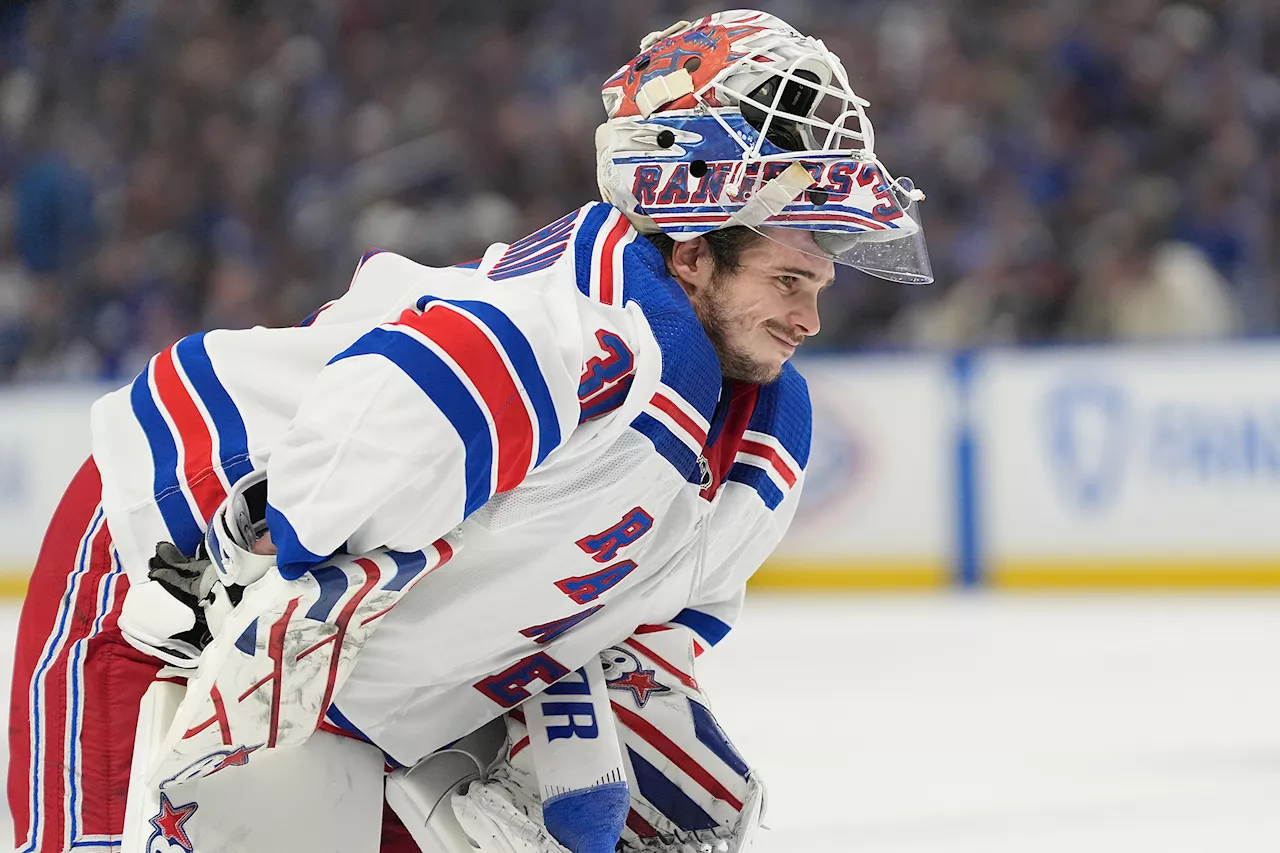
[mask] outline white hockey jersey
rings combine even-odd
[[[667,273],[661,256],[611,205],[589,204],[514,244],[492,246],[481,260],[456,268],[430,269],[388,252],[366,253],[347,292],[299,328],[216,331],[183,339],[155,357],[132,385],[98,400],[92,412],[93,445],[114,545],[133,583],[143,580],[157,541],[168,540],[192,554],[208,519],[234,482],[252,470],[268,470],[268,521],[285,579],[312,578],[323,592],[309,615],[325,618],[352,594],[348,574],[324,571],[334,553],[448,551],[448,561],[424,576],[379,620],[328,712],[329,722],[379,745],[395,763],[408,764],[480,725],[646,624],[681,623],[710,646],[724,637],[740,608],[745,582],[777,543],[794,514],[808,457],[811,419],[806,384],[789,364],[778,381],[761,387],[722,380],[716,355],[681,287]]]

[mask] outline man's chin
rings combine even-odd
[[[722,362],[722,371],[725,377],[732,380],[746,382],[753,384],[762,385],[768,384],[778,379],[786,360],[771,362],[761,361],[753,359],[733,359]]]

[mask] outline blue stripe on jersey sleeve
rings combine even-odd
[[[629,425],[649,439],[659,454],[669,462],[686,481],[693,483],[700,483],[701,479],[697,455],[682,440],[678,438],[661,422],[646,413],[642,412]]]
[[[488,303],[468,300],[460,300],[451,302],[475,316],[493,332],[516,371],[516,378],[527,394],[534,408],[539,428],[539,445],[535,464],[540,464],[561,442],[560,428],[554,402],[533,348],[515,323],[500,309]]]
[[[755,407],[747,429],[773,435],[803,469],[807,466],[810,450],[812,426],[812,409],[806,381],[796,368],[789,362],[784,365],[780,377],[772,383],[761,386]]]
[[[265,517],[273,542],[277,548],[277,563],[280,574],[290,580],[297,579],[318,563],[323,562],[328,556],[313,553],[301,545],[295,529],[284,514],[277,509],[268,501],[265,512]]]
[[[713,646],[719,643],[727,634],[730,630],[731,626],[717,618],[697,610],[689,608],[685,608],[670,621],[674,623],[683,625],[693,631]]]
[[[210,414],[218,439],[219,462],[228,481],[233,484],[254,471],[249,456],[247,431],[241,414],[215,372],[205,344],[205,333],[184,338],[176,345],[175,354],[185,370],[194,390]]]
[[[178,454],[177,446],[168,424],[161,414],[153,398],[148,378],[154,364],[154,358],[146,369],[135,379],[131,387],[130,398],[132,410],[143,430],[151,451],[153,467],[153,492],[159,509],[173,542],[184,554],[194,555],[202,534],[202,527],[198,522],[180,487],[177,474]]]
[[[600,231],[614,208],[610,205],[599,203],[592,205],[578,229],[574,239],[575,266],[577,287],[585,295],[590,296],[592,273],[592,251]],[[621,286],[621,282],[616,286]]]
[[[763,469],[746,463],[736,462],[731,468],[726,479],[730,481],[740,483],[755,490],[769,509],[774,511],[781,502],[783,497],[782,492]]]
[[[466,494],[464,516],[469,516],[491,497],[494,449],[489,424],[481,407],[450,366],[428,347],[406,334],[383,328],[375,328],[361,337],[346,350],[333,358],[330,363],[362,355],[376,355],[387,359],[409,376],[446,417],[462,439],[465,449]]]

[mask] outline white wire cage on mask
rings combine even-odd
[[[915,202],[924,198],[907,180],[894,180],[874,153],[874,129],[864,110],[868,103],[853,92],[840,60],[819,40],[804,36],[773,16],[755,11],[718,12],[695,23],[682,22],[643,40],[641,54],[605,82],[602,92],[609,119],[597,132],[598,172],[603,197],[623,210],[640,230],[686,240],[713,229],[744,225],[767,235],[770,225],[814,232],[810,253],[893,280],[925,284],[933,279]]]

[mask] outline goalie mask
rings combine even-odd
[[[769,226],[802,229],[814,233],[814,254],[888,280],[928,284],[933,278],[916,205],[925,196],[906,179],[893,179],[874,153],[874,130],[863,109],[869,104],[851,90],[841,61],[818,40],[804,36],[776,17],[755,11],[729,11],[678,24],[643,39],[640,54],[603,83],[602,95],[609,119],[596,130],[597,172],[602,198],[622,210],[641,233],[664,233],[681,242],[712,230],[744,225],[768,236]]]

